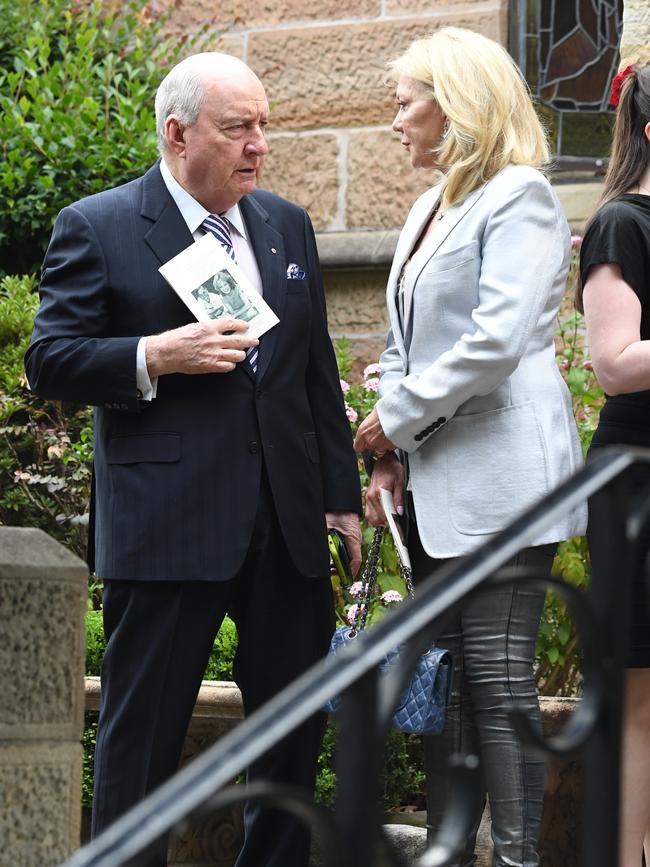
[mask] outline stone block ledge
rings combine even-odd
[[[400,232],[398,228],[390,230],[380,229],[378,230],[334,232],[317,233],[316,238],[321,265],[326,270],[332,269],[355,268],[366,269],[374,267],[387,267],[391,265]]]
[[[240,690],[233,681],[215,681],[203,680],[192,716],[205,719],[243,719],[244,715]],[[552,697],[540,696],[540,702],[543,718],[545,735],[555,735],[563,728],[568,718],[576,708],[578,700],[574,698]],[[85,681],[85,707],[87,711],[98,711],[101,693],[100,678],[96,676],[86,676]]]
[[[241,720],[244,716],[240,690],[234,682],[226,681],[206,681],[202,681],[193,716],[197,718],[210,719],[224,719]],[[96,676],[86,676],[85,681],[85,707],[87,711],[99,711],[101,693],[100,678]]]

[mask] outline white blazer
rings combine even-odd
[[[419,531],[425,551],[435,559],[465,555],[508,525],[522,511],[556,487],[583,463],[569,393],[555,361],[554,336],[557,314],[564,290],[570,255],[570,233],[559,202],[546,178],[534,168],[511,165],[449,210],[426,242],[426,255],[418,256],[419,270],[411,293],[404,296],[404,333],[397,310],[396,297],[398,278],[440,195],[441,185],[430,189],[415,202],[400,236],[388,283],[387,300],[391,327],[382,359],[377,411],[386,436],[408,455],[409,474]],[[534,545],[554,542],[585,532],[586,507],[576,510],[532,541]]]

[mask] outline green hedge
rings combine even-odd
[[[169,13],[155,14],[153,5],[137,0],[108,4],[98,0],[39,0],[18,0],[4,5],[0,23],[0,188],[0,274],[33,272],[40,266],[56,214],[64,204],[138,176],[157,158],[153,97],[165,71],[183,56],[200,48],[206,39],[207,27],[191,38],[169,30]]]

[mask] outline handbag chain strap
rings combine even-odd
[[[353,638],[364,629],[369,609],[369,605],[377,578],[379,560],[381,545],[384,533],[384,528],[380,526],[375,529],[361,579],[362,586],[357,604],[353,626],[349,633],[349,637]]]
[[[411,569],[404,564],[399,557],[400,574],[404,581],[410,598],[415,598],[414,585],[413,585]]]
[[[376,584],[381,546],[384,534],[384,527],[378,526],[375,530],[361,579],[362,585],[357,604],[353,626],[349,633],[349,637],[353,638],[365,628],[367,616],[369,612],[370,602],[374,592]],[[409,597],[414,598],[415,595],[411,571],[398,556],[400,573],[405,583]]]

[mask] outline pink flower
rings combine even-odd
[[[348,589],[348,593],[353,597],[357,597],[361,593],[363,585],[361,581],[355,581]]]
[[[593,364],[591,360],[587,359],[583,361],[582,366],[585,369],[591,371],[593,370]]]
[[[378,390],[379,382],[379,378],[369,378],[365,381],[364,385],[366,389],[372,391],[376,392]]]
[[[561,371],[562,370],[568,370],[569,364],[567,360],[566,359],[562,359],[558,361],[558,365]]]
[[[346,618],[349,624],[354,624],[357,614],[358,605],[354,603],[348,610],[346,614]]]
[[[347,394],[350,390],[350,386],[348,382],[346,381],[341,379],[340,384],[341,390],[343,394]]]
[[[381,371],[380,365],[378,363],[374,363],[369,365],[364,369],[363,374],[364,380],[372,376],[377,376]]]
[[[579,248],[582,242],[582,236],[578,235],[571,235],[571,247],[573,248]]]
[[[351,407],[346,403],[345,408],[347,417],[350,423],[355,423],[358,418],[358,413]]]
[[[401,602],[403,597],[398,591],[390,590],[383,593],[381,597],[382,601],[387,604]]]

